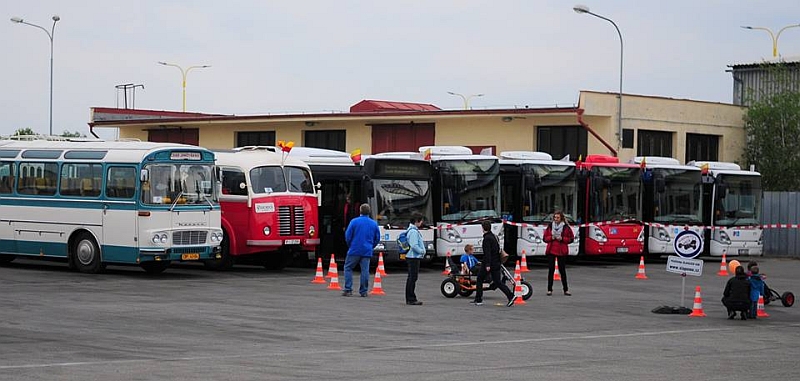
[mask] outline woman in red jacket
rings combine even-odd
[[[569,253],[569,244],[574,241],[574,235],[571,228],[567,223],[561,210],[553,213],[553,221],[547,227],[544,232],[544,240],[547,244],[545,253],[548,260],[548,280],[547,295],[551,297],[554,276],[556,257],[566,257]],[[565,269],[565,258],[558,262],[558,267],[565,296],[572,296],[568,289],[567,276]]]

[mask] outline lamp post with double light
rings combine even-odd
[[[53,52],[54,32],[56,24],[61,18],[57,15],[52,16],[53,23],[50,31],[43,27],[35,24],[24,21],[21,17],[12,17],[10,20],[15,23],[31,26],[43,30],[48,36],[50,43],[50,84],[49,107],[49,134],[53,135]]]
[[[775,35],[771,29],[764,27],[742,26],[742,28],[752,30],[763,30],[769,33],[772,40],[773,46],[773,57],[778,57],[778,40],[782,32],[787,29],[795,27],[800,27],[800,24],[791,24],[793,25],[788,25],[782,28]]]
[[[186,79],[188,74],[190,70],[195,69],[212,67],[209,65],[200,65],[190,66],[185,69],[178,65],[170,63],[159,61],[158,63],[165,66],[171,66],[176,68],[180,70],[182,77],[182,109],[184,113],[186,110]]]
[[[469,102],[471,98],[476,97],[481,97],[485,95],[483,94],[474,94],[466,96],[461,94],[449,91],[447,93],[454,96],[458,96],[462,98],[465,110],[469,110],[470,109]]]
[[[619,75],[618,113],[618,143],[621,148],[622,140],[622,99],[623,77],[623,52],[624,48],[622,35],[617,25],[613,20],[590,11],[588,7],[584,5],[577,5],[572,8],[576,13],[583,14],[588,14],[607,21],[613,25],[618,34],[620,42],[620,52]]]

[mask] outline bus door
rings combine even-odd
[[[2,197],[11,196],[14,188],[15,166],[13,161],[7,162],[0,162],[0,252],[9,253],[14,253],[17,249],[16,240],[14,234],[14,226],[10,214],[6,210],[10,208],[6,200],[3,200]]]
[[[139,174],[135,166],[109,166],[107,170],[105,194],[102,217],[103,221],[102,238],[103,261],[122,262],[130,262],[132,258],[137,258],[139,244],[138,239],[150,239],[150,237],[138,237],[139,225],[138,218],[150,218],[146,216],[140,217],[137,210],[135,196],[136,184]],[[140,242],[145,246],[150,242]]]

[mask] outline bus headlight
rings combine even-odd
[[[213,242],[221,242],[223,238],[223,233],[217,232],[212,232],[210,235],[210,241]]]
[[[263,229],[263,232],[265,236],[269,236],[271,232],[271,230],[269,226],[265,226]]]
[[[655,238],[659,240],[668,242],[671,240],[668,230],[663,227],[658,227],[656,231],[656,234],[654,234]]]
[[[155,233],[151,239],[152,243],[157,244],[166,244],[168,241],[168,235],[165,233]]]
[[[447,241],[455,242],[458,243],[462,242],[462,238],[461,237],[455,229],[451,228],[447,228],[445,232],[445,236]]]
[[[534,242],[534,243],[538,244],[542,242],[542,239],[538,232],[537,232],[535,228],[531,227],[527,227],[526,230],[528,241]]]
[[[598,242],[606,242],[609,240],[608,239],[604,232],[598,226],[592,225],[589,228],[588,237]]]
[[[760,247],[763,246],[763,231],[761,231],[759,235],[759,237],[757,241],[757,245]]]
[[[308,232],[308,233],[310,237],[314,237],[316,232],[315,226],[314,225],[310,225]]]
[[[644,241],[644,229],[645,228],[641,229],[638,236],[637,237],[637,241],[641,243],[645,242]],[[577,238],[576,239],[577,241]]]
[[[731,244],[731,240],[728,234],[724,231],[720,230],[719,232],[718,239],[719,242],[724,245],[729,245]]]

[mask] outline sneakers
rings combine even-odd
[[[728,314],[728,320],[730,320],[734,319],[736,314],[735,311],[730,311]]]
[[[517,299],[519,297],[515,295],[508,301],[508,302],[506,306],[508,307],[512,307]]]
[[[470,300],[470,304],[477,306],[482,306],[483,304],[483,302],[481,301],[472,300],[471,302]]]
[[[347,290],[343,291],[341,295],[345,297],[349,297],[353,295],[353,292],[351,291],[345,291]]]
[[[423,303],[424,302],[420,301],[416,300],[418,301],[407,301],[406,304],[409,305],[422,305]]]
[[[572,296],[572,294],[568,291],[564,291],[564,295],[567,296]]]
[[[360,296],[363,297],[368,297],[368,293],[361,293]]]

